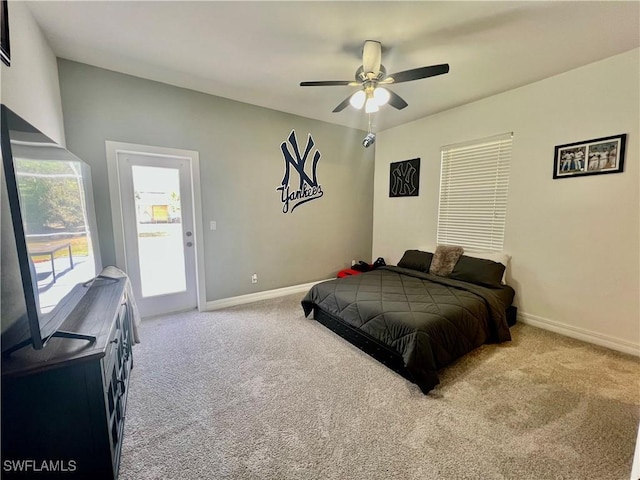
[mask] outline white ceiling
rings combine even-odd
[[[65,1],[28,2],[31,10],[57,56],[129,74],[311,118],[366,129],[367,115],[350,107],[338,114],[330,111],[354,91],[354,87],[299,87],[301,80],[351,80],[360,64],[363,40],[372,39],[383,42],[382,62],[390,73],[433,64],[449,63],[450,74],[390,86],[410,104],[402,112],[385,105],[373,118],[374,129],[379,131],[554,75],[640,46],[640,1],[629,2],[593,1],[538,1],[528,2],[458,1],[276,2]]]

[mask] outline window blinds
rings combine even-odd
[[[512,140],[512,133],[466,143],[443,147],[441,153],[441,174],[437,237],[438,244],[458,245],[471,249],[486,251],[503,251]]]

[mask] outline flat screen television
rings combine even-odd
[[[91,281],[100,271],[102,267],[98,248],[96,222],[89,165],[43,134],[8,108],[2,104],[0,113],[2,173],[0,204],[1,244],[0,249],[1,277],[0,281],[1,351],[6,355],[19,348],[30,345],[36,349],[43,349],[49,339],[56,336],[92,340],[78,332],[65,332],[60,329],[61,324],[86,292]]]

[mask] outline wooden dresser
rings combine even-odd
[[[95,336],[96,342],[64,338],[51,338],[43,350],[24,348],[2,359],[1,411],[2,425],[2,478],[52,478],[100,480],[117,478],[121,451],[130,371],[133,365],[132,350],[133,336],[124,279],[110,279],[98,277],[62,325],[60,329]]]

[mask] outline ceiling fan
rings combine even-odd
[[[334,113],[342,111],[350,104],[355,108],[360,109],[364,106],[367,113],[372,113],[378,111],[380,106],[388,103],[395,108],[400,110],[408,106],[407,102],[398,95],[384,87],[387,85],[411,81],[448,73],[450,65],[444,64],[421,67],[387,75],[385,67],[381,63],[381,42],[368,40],[364,42],[362,64],[355,73],[355,81],[311,81],[301,82],[299,86],[357,86],[362,87],[357,91],[348,97],[333,110]]]

